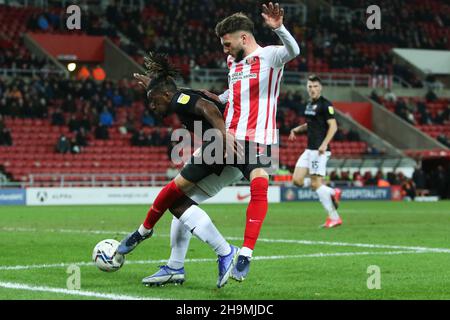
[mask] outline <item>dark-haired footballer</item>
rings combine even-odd
[[[293,177],[293,182],[298,186],[308,187],[309,184],[305,178],[308,174],[310,175],[311,187],[317,194],[322,205],[329,215],[326,221],[321,227],[326,228],[331,228],[340,226],[342,222],[337,210],[341,194],[341,190],[338,188],[334,189],[329,187],[324,183],[323,179],[326,174],[326,164],[331,155],[329,144],[337,130],[337,125],[334,108],[331,102],[322,96],[322,83],[320,78],[314,75],[309,75],[307,83],[307,89],[310,100],[307,105],[304,114],[306,119],[306,123],[292,129],[289,138],[291,140],[296,140],[296,135],[307,131],[307,148],[299,158],[296,164]]]
[[[218,263],[219,273],[217,284],[219,288],[226,284],[238,253],[238,248],[228,243],[213,224],[207,213],[197,206],[197,204],[212,196],[225,186],[242,178],[242,174],[236,168],[223,168],[223,170],[213,172],[196,183],[192,183],[184,178],[185,174],[180,174],[160,191],[149,211],[143,224],[135,231],[122,240],[117,252],[121,254],[126,254],[132,251],[139,243],[152,235],[154,226],[168,208],[177,219],[177,226],[176,231],[183,231],[194,235],[202,241],[207,243],[218,255]],[[136,73],[135,78],[147,89],[147,96],[150,101],[150,107],[158,116],[165,116],[172,113],[177,114],[184,125],[187,129],[193,131],[195,121],[201,121],[203,129],[215,128],[222,134],[224,141],[230,141],[226,138],[226,133],[222,114],[217,105],[201,93],[190,89],[178,89],[173,78],[177,76],[177,71],[170,65],[164,56],[152,53],[144,59],[151,78]],[[142,284],[163,284],[169,282],[184,282],[184,269],[169,264],[160,268],[157,273],[142,280]]]

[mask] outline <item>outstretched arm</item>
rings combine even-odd
[[[243,149],[241,145],[237,143],[233,135],[226,132],[225,124],[222,115],[217,106],[210,102],[204,99],[199,99],[195,106],[195,112],[199,115],[203,116],[213,127],[221,132],[224,150],[226,155],[227,150],[231,150],[240,157],[244,156],[243,155]]]
[[[284,10],[280,8],[277,2],[274,6],[271,1],[268,5],[263,4],[263,10],[262,15],[264,19],[265,24],[271,28],[278,36],[282,42],[284,46],[277,47],[275,52],[274,59],[274,64],[280,66],[286,63],[294,58],[300,54],[300,49],[296,41],[286,28],[284,27],[283,22]]]

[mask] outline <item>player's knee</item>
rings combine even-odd
[[[304,184],[304,178],[302,177],[296,177],[294,174],[293,181],[294,185],[299,186],[297,187],[302,187]]]
[[[315,192],[322,184],[320,180],[319,180],[312,179],[311,182],[311,187]]]

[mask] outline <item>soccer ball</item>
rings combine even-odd
[[[117,249],[120,243],[116,240],[112,239],[107,239],[101,241],[95,246],[92,254],[92,258],[97,267],[101,270],[107,272],[115,272],[121,268],[125,261],[125,256],[117,253]]]

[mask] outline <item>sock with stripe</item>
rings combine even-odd
[[[157,222],[168,208],[177,200],[181,198],[184,194],[175,184],[174,180],[173,180],[163,188],[159,193],[148,212],[146,218],[143,223],[143,227],[148,230],[152,229]]]

